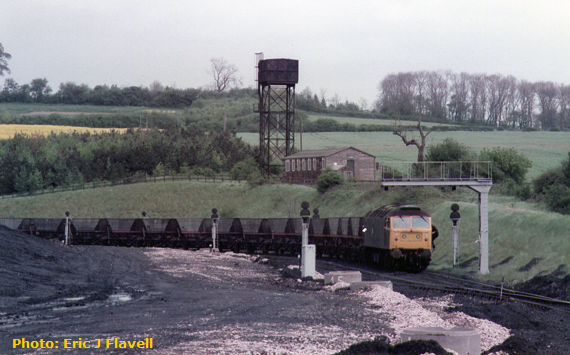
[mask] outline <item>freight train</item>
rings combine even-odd
[[[208,248],[212,246],[212,230],[216,231],[217,246],[220,251],[226,251],[286,255],[300,255],[302,223],[301,218],[271,218],[261,219],[219,218],[214,214],[215,218],[198,219],[192,218],[164,219],[148,218],[126,219],[70,219],[68,225],[65,219],[0,219],[0,224],[15,230],[45,238],[64,240],[67,225],[70,243],[76,245],[102,245],[140,247],[166,247],[188,249]],[[416,206],[385,206],[372,211],[362,218],[320,218],[316,214],[309,222],[309,243],[316,245],[316,257],[329,257],[370,263],[391,269],[401,269],[418,272],[426,268],[430,260],[435,229],[432,225],[430,215]]]

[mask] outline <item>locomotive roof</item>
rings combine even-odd
[[[380,217],[403,216],[424,216],[429,217],[429,214],[421,209],[420,207],[413,205],[390,205],[386,206],[379,207],[369,212],[365,217]]]

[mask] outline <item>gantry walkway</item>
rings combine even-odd
[[[380,182],[385,188],[396,186],[450,186],[454,188],[458,186],[468,187],[479,193],[479,249],[480,253],[479,266],[479,272],[484,275],[489,273],[488,251],[489,247],[488,240],[489,233],[488,222],[488,194],[492,186],[492,163],[488,161],[455,161],[451,162],[410,162],[382,163],[379,167],[379,174]]]

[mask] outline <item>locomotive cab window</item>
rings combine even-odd
[[[402,217],[398,216],[392,218],[392,222],[393,228],[410,228],[410,217]]]
[[[415,228],[429,228],[429,219],[424,217],[412,217],[412,227]]]

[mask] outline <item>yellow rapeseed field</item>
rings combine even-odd
[[[66,132],[70,133],[74,131],[81,132],[107,132],[113,130],[109,128],[91,128],[85,127],[65,126],[43,125],[23,125],[13,124],[11,125],[0,125],[0,139],[8,139],[13,137],[17,133],[22,133],[30,135],[35,133],[36,134],[50,135],[53,131],[55,133]],[[126,131],[126,129],[114,129],[115,131],[122,132]]]

